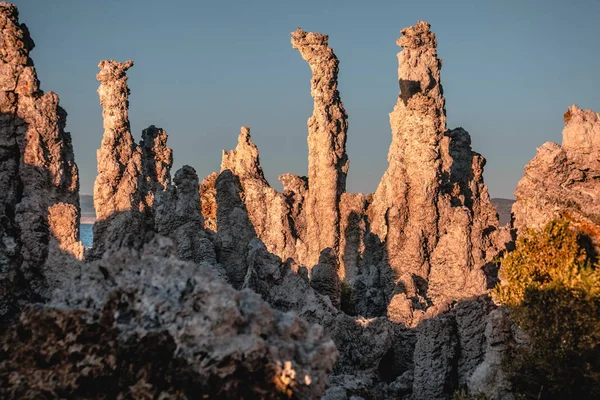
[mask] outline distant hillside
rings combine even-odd
[[[511,210],[513,203],[516,201],[512,199],[494,198],[490,200],[496,208],[499,216],[500,225],[504,225],[510,222],[511,216]]]
[[[500,225],[505,225],[510,221],[511,215],[511,208],[515,200],[511,199],[497,198],[490,199],[498,211]],[[93,195],[80,195],[80,201],[82,216],[82,223],[94,223],[96,215],[93,205]]]
[[[96,216],[93,204],[93,195],[80,195],[80,205],[81,209],[82,223],[94,223]]]

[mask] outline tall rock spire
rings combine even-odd
[[[439,192],[441,169],[439,144],[445,130],[445,112],[440,79],[441,62],[438,58],[436,50],[437,40],[428,23],[419,21],[415,26],[403,29],[402,36],[396,43],[404,49],[398,54],[400,94],[390,118],[392,141],[388,156],[389,166],[380,183],[368,211],[371,221],[371,231],[386,243],[387,261],[392,271],[392,280],[407,288],[409,298],[417,293],[414,276],[427,277],[430,268],[429,259],[437,240],[437,222],[439,215],[436,202]]]
[[[133,61],[121,62],[105,60],[100,62],[98,66],[101,71],[96,75],[100,85],[98,92],[103,110],[103,119],[104,131],[101,147],[97,152],[98,162],[98,175],[95,182],[94,191],[94,205],[98,221],[104,220],[118,212],[124,212],[139,209],[140,205],[139,190],[139,178],[142,172],[141,149],[137,146],[131,133],[128,115],[128,99],[130,91],[127,85],[126,71],[133,65]]]
[[[404,49],[398,54],[399,67],[398,72],[400,94],[390,118],[392,141],[388,156],[389,166],[380,183],[367,212],[370,222],[370,231],[385,243],[385,265],[380,266],[388,304],[388,315],[393,321],[414,324],[422,318],[425,309],[429,314],[442,312],[450,300],[483,293],[488,283],[481,268],[496,254],[498,221],[482,178],[484,158],[471,150],[469,134],[461,128],[447,131],[445,104],[440,78],[441,61],[436,52],[437,40],[428,23],[419,20],[416,25],[402,30],[402,36],[396,43]]]
[[[340,221],[339,204],[341,195],[345,190],[349,161],[346,153],[347,115],[337,89],[338,60],[333,51],[328,45],[328,36],[319,33],[305,32],[299,28],[292,35],[291,42],[294,49],[298,50],[303,58],[309,65],[312,71],[311,94],[314,100],[313,114],[308,121],[308,179],[309,189],[305,203],[307,228],[305,242],[308,246],[307,260],[302,260],[309,268],[317,263],[321,251],[327,248],[332,248],[337,252],[339,248],[339,229]]]
[[[132,135],[128,116],[129,94],[126,72],[133,64],[131,60],[124,63],[105,59],[99,63],[100,72],[96,75],[100,84],[98,92],[103,110],[104,132],[101,147],[97,152],[98,162],[98,173],[94,188],[94,206],[98,220],[94,225],[94,245],[88,256],[92,259],[99,258],[112,243],[118,243],[131,233],[141,239],[146,231],[153,230],[154,220],[153,202],[156,193],[165,190],[170,183],[170,170],[173,160],[171,149],[166,146],[167,133],[153,125],[143,131],[141,144],[137,145]]]

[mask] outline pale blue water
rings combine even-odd
[[[93,239],[93,224],[81,224],[80,227],[80,238],[83,244],[86,248],[90,248],[92,247]]]

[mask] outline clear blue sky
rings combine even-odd
[[[413,24],[419,19],[430,22],[438,38],[438,55],[443,59],[442,80],[447,103],[448,128],[462,126],[471,133],[474,148],[488,159],[484,177],[493,197],[512,197],[525,164],[534,156],[536,147],[547,141],[561,142],[562,116],[570,104],[600,110],[600,1],[326,1],[274,1],[16,0],[22,22],[27,24],[37,45],[32,54],[43,89],[56,91],[68,113],[67,130],[72,133],[76,159],[81,171],[81,193],[91,194],[96,173],[96,150],[100,145],[103,129],[95,76],[99,59],[134,60],[136,65],[129,71],[131,126],[137,140],[143,129],[152,124],[166,129],[175,159],[175,169],[186,163],[195,167],[201,178],[220,168],[221,149],[234,149],[240,125],[251,125],[253,139],[260,149],[263,168],[272,185],[280,188],[276,175],[287,172],[307,174],[306,122],[312,111],[309,67],[290,46],[290,32],[300,26],[305,30],[327,33],[340,61],[339,89],[349,115],[348,150],[350,161],[348,191],[373,192],[387,166],[387,152],[391,137],[388,116],[398,96],[396,42],[400,29]]]

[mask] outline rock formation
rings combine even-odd
[[[223,151],[221,171],[229,170],[239,179],[242,191],[242,196],[246,205],[248,215],[256,233],[265,243],[269,251],[284,259],[295,256],[295,239],[291,231],[288,211],[289,207],[284,196],[271,187],[266,180],[260,165],[258,149],[251,139],[249,127],[242,127],[238,140],[238,144],[235,150]]]
[[[0,364],[0,380],[9,385],[0,385],[0,398],[34,398],[40,396],[90,398],[222,398],[291,398],[306,399],[319,398],[327,385],[327,376],[335,363],[337,352],[331,340],[324,337],[321,326],[307,324],[292,313],[275,312],[256,294],[248,290],[237,292],[207,267],[181,261],[171,255],[174,250],[169,239],[158,238],[140,252],[124,249],[118,250],[107,259],[83,266],[66,287],[47,305],[32,307],[25,311],[16,330],[5,333]]]
[[[205,228],[214,232],[217,232],[217,225],[216,221],[217,215],[216,192],[215,184],[219,174],[215,172],[203,179],[203,180],[200,186],[200,195]]]
[[[582,110],[573,104],[564,115],[565,124],[562,147],[555,143],[547,142],[537,149],[537,153],[533,160],[525,167],[525,173],[515,192],[516,201],[513,206],[514,224],[518,231],[528,228],[539,228],[554,218],[570,216],[594,242],[596,248],[600,250],[600,115],[590,110]]]
[[[172,150],[167,145],[167,140],[168,136],[164,130],[153,125],[142,131],[142,140],[139,146],[142,152],[142,170],[143,182],[141,192],[145,197],[143,201],[145,208],[152,214],[153,201],[155,195],[167,189],[171,181],[170,170],[173,163],[173,157]]]
[[[218,230],[215,237],[215,244],[218,262],[222,264],[229,282],[237,289],[242,288],[248,269],[246,258],[251,240],[256,237],[256,232],[251,222],[245,205],[241,197],[242,189],[238,177],[229,170],[225,170],[219,176],[216,182],[217,222]]]
[[[198,177],[195,170],[191,167],[186,165],[176,172],[174,179],[175,185],[168,185],[164,191],[158,191],[154,203],[156,232],[160,235],[170,238],[176,245],[178,259],[194,262],[198,264],[207,263],[213,266],[217,264],[214,247],[204,230],[204,223],[201,208]]]
[[[488,287],[483,268],[505,246],[498,236],[498,219],[482,179],[482,171],[486,160],[471,150],[469,134],[461,128],[447,131],[445,105],[440,79],[441,62],[436,53],[437,40],[427,23],[420,21],[415,26],[401,30],[403,35],[396,43],[404,49],[398,54],[399,66],[398,74],[401,92],[394,110],[390,115],[392,142],[388,155],[389,165],[367,211],[370,223],[370,231],[385,243],[385,263],[379,267],[388,304],[388,315],[392,320],[414,326],[423,317],[444,311],[450,301],[484,293]]]
[[[495,209],[491,203],[482,176],[485,160],[471,149],[470,135],[461,128],[447,130],[435,36],[424,21],[402,31],[399,74],[401,93],[391,118],[392,134],[388,169],[374,195],[343,193],[347,162],[345,151],[346,118],[336,89],[337,63],[324,35],[296,31],[291,43],[298,48],[313,70],[312,91],[316,108],[309,122],[309,178],[288,174],[279,176],[285,190],[280,195],[267,184],[248,128],[242,128],[236,149],[223,154],[222,172],[217,181],[217,258],[235,287],[252,288],[277,309],[295,311],[308,320],[322,324],[341,352],[327,399],[339,393],[385,397],[411,393],[418,398],[443,398],[455,388],[466,387],[468,379],[485,357],[485,318],[493,307],[484,294],[495,282],[493,259],[511,239],[507,230],[500,230]],[[372,352],[374,334],[384,346],[377,353]],[[434,373],[439,381],[434,385],[428,377]],[[377,319],[366,323],[365,317]]]
[[[58,283],[64,271],[71,268],[72,261],[83,258],[83,247],[79,240],[79,223],[80,215],[78,194],[79,188],[78,171],[74,159],[70,134],[65,131],[67,113],[60,107],[58,96],[52,92],[44,93],[40,88],[35,69],[29,55],[34,46],[27,27],[18,21],[18,12],[15,6],[2,2],[0,8],[0,153],[0,320],[17,309],[22,300],[45,298]]]
[[[503,309],[496,309],[489,314],[487,318],[487,323],[485,331],[486,339],[486,347],[485,358],[477,367],[469,379],[468,386],[470,392],[474,395],[479,395],[483,394],[487,399],[494,400],[511,400],[517,398],[513,392],[511,384],[502,368],[502,364],[510,349],[510,347],[515,341],[513,337],[511,322]]]
[[[78,181],[69,134],[64,131],[66,115],[54,93],[41,93],[28,52],[34,47],[25,27],[18,24],[15,6],[0,2],[1,49],[0,66],[0,318],[13,314],[27,302],[47,300],[51,288],[58,287],[49,303],[26,307],[19,321],[1,333],[0,383],[0,397],[17,398],[42,396],[104,398],[127,397],[186,398],[190,393],[223,398],[383,398],[448,399],[456,388],[496,398],[512,398],[511,388],[498,370],[511,340],[510,321],[486,295],[497,279],[494,259],[511,239],[508,229],[502,229],[482,178],[485,159],[472,150],[470,136],[463,128],[447,129],[436,38],[425,21],[401,30],[398,77],[401,92],[390,118],[392,141],[388,155],[389,166],[374,194],[345,193],[347,116],[337,89],[338,60],[324,35],[297,30],[290,41],[310,67],[314,111],[308,122],[308,177],[282,174],[283,193],[276,192],[266,180],[248,127],[242,127],[235,150],[223,152],[221,171],[199,182],[195,169],[186,165],[170,178],[173,155],[164,130],[150,125],[136,145],[128,119],[127,71],[133,62],[101,61],[98,76],[104,126],[94,198],[98,220],[94,227],[95,243],[84,263],[78,235]],[[599,231],[600,115],[571,106],[565,117],[564,145],[544,144],[519,185],[514,211],[517,229],[537,225],[566,211],[582,226]]]
[[[311,86],[311,94],[314,100],[314,111],[308,122],[309,133],[308,138],[308,180],[309,188],[304,204],[306,215],[306,232],[304,242],[307,247],[305,256],[299,255],[299,262],[311,267],[317,263],[320,252],[329,247],[337,253],[339,248],[339,231],[340,221],[339,206],[340,198],[346,187],[346,178],[349,162],[346,152],[347,115],[337,89],[337,78],[339,61],[328,44],[328,36],[319,33],[305,32],[299,28],[292,35],[291,43],[293,48],[299,51],[303,59],[309,64],[312,73]]]
[[[94,206],[97,218],[94,228],[94,244],[88,255],[91,260],[100,258],[108,248],[114,245],[119,246],[130,233],[141,238],[146,231],[153,231],[153,201],[157,192],[165,190],[170,181],[170,169],[172,165],[172,151],[166,145],[167,135],[162,129],[151,126],[143,132],[141,145],[136,144],[131,132],[128,116],[128,97],[130,92],[127,83],[126,71],[134,64],[131,60],[124,63],[105,59],[99,63],[100,72],[96,75],[100,84],[98,92],[103,110],[104,133],[101,146],[97,153],[98,161],[98,173],[94,187]]]

